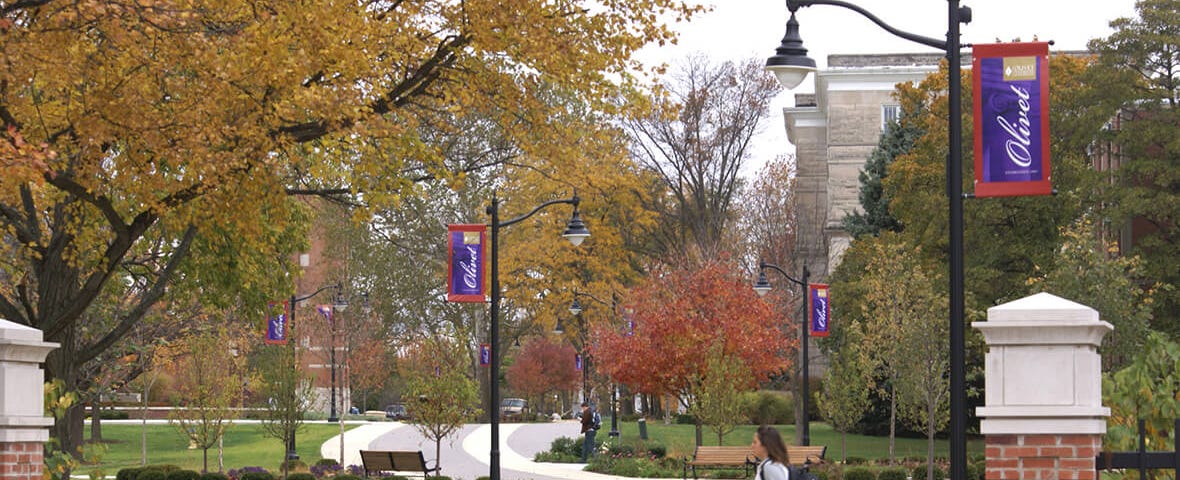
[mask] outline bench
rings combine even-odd
[[[806,466],[819,464],[823,463],[824,456],[826,451],[826,446],[821,445],[803,446],[798,446],[786,445],[788,462],[791,466]]]
[[[743,468],[744,478],[749,476],[749,467],[754,464],[754,456],[749,446],[697,446],[692,459],[685,459],[683,474],[683,478],[687,479],[689,469],[691,469],[693,478],[697,478],[697,468]]]
[[[421,451],[373,451],[359,450],[366,478],[371,474],[375,475],[399,473],[421,473],[424,478],[429,477],[432,471],[437,477],[440,470],[438,466],[428,467]]]

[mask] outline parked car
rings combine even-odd
[[[396,420],[408,420],[410,417],[406,408],[403,404],[390,404],[385,409],[385,414],[386,418]]]
[[[503,420],[515,420],[519,421],[525,419],[528,412],[528,405],[526,400],[519,398],[506,398],[502,400],[500,408],[500,415]]]

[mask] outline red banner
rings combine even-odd
[[[448,224],[447,302],[468,302],[481,303],[486,301],[486,263],[485,259],[486,243],[486,225],[478,224]]]
[[[973,51],[974,153],[974,194],[979,197],[1045,195],[1052,194],[1049,127],[1048,44],[1043,42],[974,45]]]

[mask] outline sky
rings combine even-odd
[[[990,43],[1018,39],[1056,42],[1050,50],[1083,50],[1090,39],[1108,36],[1112,32],[1108,23],[1118,17],[1136,17],[1133,0],[960,0],[960,6],[972,7],[973,21],[960,27],[962,43]],[[676,24],[672,27],[681,34],[678,45],[644,49],[637,57],[648,64],[666,63],[674,69],[676,60],[695,53],[703,53],[718,62],[728,60],[738,61],[750,58],[764,59],[772,55],[782,39],[788,14],[785,0],[695,0],[699,4],[713,7],[713,11],[697,16],[692,22]],[[821,5],[800,8],[796,15],[803,43],[821,70],[826,66],[828,54],[939,52],[934,49],[896,37],[854,11],[834,6]],[[907,32],[940,39],[946,35],[948,2],[944,0],[850,0],[893,27]],[[794,94],[814,91],[813,74],[797,90],[780,94],[771,107],[771,115],[755,142],[753,163],[759,165],[784,151],[787,141],[780,110],[793,105]]]

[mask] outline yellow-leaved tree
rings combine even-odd
[[[290,291],[289,257],[303,237],[293,225],[304,216],[289,194],[356,194],[370,207],[395,202],[417,181],[434,178],[461,180],[464,172],[488,167],[475,156],[449,164],[426,132],[460,132],[457,114],[479,114],[493,123],[516,149],[558,166],[577,153],[582,132],[554,123],[561,106],[545,98],[554,88],[585,102],[589,110],[612,114],[648,104],[635,93],[631,53],[649,43],[673,39],[661,18],[685,19],[698,9],[676,0],[544,1],[495,1],[348,2],[271,0],[154,0],[135,2],[41,0],[0,4],[0,219],[0,317],[44,330],[46,340],[63,344],[47,361],[47,371],[74,391],[87,388],[77,368],[122,338],[171,288],[187,283],[210,301],[240,297],[245,309]],[[123,284],[119,314],[98,328],[83,332],[78,323],[109,283]],[[56,423],[54,434],[71,453],[81,441],[82,411],[75,405]]]

